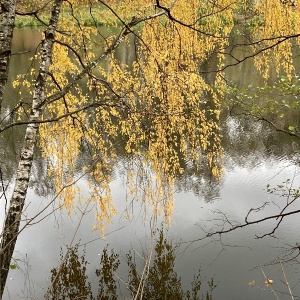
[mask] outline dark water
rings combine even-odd
[[[291,178],[295,186],[299,186],[299,143],[288,136],[272,131],[267,125],[238,117],[224,115],[222,127],[225,153],[224,162],[224,173],[220,182],[212,181],[204,174],[190,170],[176,182],[175,206],[173,217],[168,232],[168,237],[180,245],[176,252],[177,256],[175,268],[182,280],[184,288],[188,288],[197,270],[201,269],[204,294],[207,288],[206,282],[213,277],[218,286],[213,292],[213,299],[276,299],[265,284],[263,272],[274,281],[273,288],[278,291],[279,299],[291,299],[287,288],[283,283],[283,274],[279,264],[266,265],[285,253],[285,248],[299,242],[299,229],[300,221],[297,215],[285,219],[276,232],[277,239],[268,236],[262,239],[255,237],[272,231],[277,222],[273,220],[235,231],[226,235],[200,240],[208,231],[221,229],[224,216],[241,223],[250,209],[268,203],[264,211],[252,215],[251,220],[279,212],[286,199],[276,195],[267,193],[266,188],[268,184],[275,186]],[[86,208],[83,203],[77,205],[70,219],[63,210],[50,214],[56,207],[51,204],[42,215],[37,218],[38,225],[31,226],[22,232],[18,239],[14,256],[20,268],[10,272],[4,299],[43,299],[46,291],[51,282],[51,269],[58,266],[60,258],[60,248],[66,249],[76,233],[73,244],[80,243],[79,252],[86,248],[87,274],[93,290],[97,291],[97,279],[94,272],[99,266],[100,255],[107,244],[123,257],[122,264],[116,275],[125,281],[127,280],[127,268],[124,257],[128,250],[133,249],[137,255],[143,256],[154,245],[150,235],[153,230],[153,221],[150,208],[146,214],[137,202],[133,204],[131,220],[125,219],[125,194],[124,163],[121,158],[115,170],[115,178],[111,185],[114,205],[120,214],[112,219],[112,224],[107,226],[105,239],[100,238],[99,232],[92,232],[95,212],[92,205],[88,207],[86,215],[81,219],[81,212]],[[24,221],[37,213],[46,206],[52,199],[41,187],[38,194],[33,188],[28,192]],[[239,73],[230,68],[226,74],[235,82],[248,82],[255,78],[255,83],[259,84],[252,62],[248,61],[239,67]],[[20,31],[17,36],[15,50],[33,49],[39,42],[40,34],[36,32]],[[295,296],[300,296],[299,267],[297,260],[289,263],[284,263],[284,268]],[[12,61],[13,75],[21,72],[20,66],[26,70],[26,56],[16,55]],[[2,142],[1,149],[9,149],[11,163],[7,165],[7,171],[13,173],[14,162],[13,158],[18,151],[16,146]],[[85,179],[80,179],[83,198],[88,197],[89,191]],[[5,201],[1,199],[0,219],[3,220]],[[11,133],[14,138],[22,135],[22,129]],[[120,287],[126,297],[126,284],[120,281]],[[253,279],[258,287],[251,287],[247,284]],[[13,99],[15,91],[9,90],[7,96]],[[43,162],[36,162],[34,172],[38,173],[38,167]],[[300,208],[299,200],[292,206],[295,210]],[[155,221],[159,229],[163,220],[159,218]],[[7,135],[6,141],[11,141]],[[144,268],[141,263],[138,268]]]

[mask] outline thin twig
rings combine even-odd
[[[294,300],[294,296],[293,295],[288,281],[284,270],[282,262],[280,260],[280,264],[283,275],[284,275],[285,283],[287,285],[289,292],[290,295],[292,300]]]
[[[268,286],[269,286],[272,292],[275,296],[277,300],[279,300],[279,299],[272,286],[272,284],[268,284],[268,283],[270,280],[265,274],[262,268],[261,269],[261,270],[265,278],[267,285]]]

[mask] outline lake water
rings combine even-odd
[[[180,245],[177,251],[176,269],[183,282],[183,287],[187,288],[200,267],[203,285],[203,294],[207,289],[206,283],[212,276],[217,286],[213,293],[213,299],[276,299],[265,284],[263,272],[274,281],[273,288],[278,291],[279,299],[291,299],[279,264],[268,264],[284,254],[291,246],[299,242],[299,230],[300,218],[296,215],[285,218],[276,232],[276,238],[267,236],[262,239],[255,237],[271,232],[276,224],[276,219],[237,230],[231,233],[201,240],[208,231],[221,229],[225,216],[237,222],[243,222],[249,209],[259,207],[268,202],[264,212],[254,213],[251,220],[279,212],[284,205],[286,198],[267,193],[266,188],[268,184],[275,186],[289,179],[293,180],[295,187],[299,185],[299,170],[300,155],[297,141],[283,134],[271,130],[267,125],[238,117],[224,116],[222,128],[225,153],[224,162],[224,172],[219,182],[211,181],[205,175],[192,172],[183,176],[176,184],[175,203],[173,218],[168,230],[168,237]],[[107,244],[123,257],[131,248],[141,255],[151,248],[151,235],[153,222],[150,209],[146,214],[137,202],[132,209],[132,219],[126,219],[122,213],[125,209],[124,180],[122,160],[115,170],[115,178],[111,185],[113,196],[113,202],[120,214],[107,226],[105,239],[101,239],[98,232],[93,232],[94,218],[94,211],[92,206],[88,208],[86,215],[81,220],[81,212],[84,207],[80,203],[70,218],[62,210],[49,214],[55,208],[52,204],[37,220],[38,224],[25,229],[19,236],[14,256],[18,261],[20,269],[10,271],[4,299],[43,299],[51,278],[50,270],[58,266],[60,249],[66,250],[77,230],[73,244],[78,243],[86,247],[87,271],[93,290],[97,292],[97,279],[94,273],[99,264],[100,255]],[[35,215],[52,200],[51,196],[40,196],[32,188],[28,194],[24,219]],[[284,263],[284,269],[296,299],[300,298],[299,264],[296,258],[291,262]],[[25,32],[19,31],[17,44],[23,49],[34,47],[25,44],[27,40],[38,41],[39,33]],[[124,260],[116,275],[123,280],[127,281],[127,267]],[[239,66],[241,74],[250,74],[251,60]],[[87,196],[89,192],[84,178],[79,181],[83,194]],[[250,78],[234,77],[234,71],[228,70],[228,76],[240,81],[249,81]],[[5,200],[1,198],[0,219],[2,223]],[[291,209],[300,209],[299,201],[294,203]],[[126,296],[126,285],[120,281],[120,286]],[[159,229],[163,220],[158,218],[155,223]],[[16,69],[20,62],[15,60],[11,63]],[[257,287],[251,287],[248,283],[254,280]],[[9,146],[1,145],[5,149]]]

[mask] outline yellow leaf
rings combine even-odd
[[[273,280],[272,280],[268,278],[267,277],[265,282],[266,286],[271,286],[273,284]]]
[[[249,286],[254,286],[255,284],[255,280],[253,280],[249,282]]]

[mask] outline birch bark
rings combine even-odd
[[[1,268],[0,277],[0,300],[2,298],[9,270],[10,263],[14,250],[18,234],[21,218],[29,183],[32,164],[38,129],[38,123],[32,123],[27,126],[25,136],[15,180],[15,184],[12,196],[10,202],[10,206],[6,215],[3,228],[0,251],[0,264]],[[53,46],[56,28],[60,14],[60,10],[63,0],[55,0],[53,6],[50,22],[45,32],[45,38],[43,42],[40,65],[34,89],[33,97],[32,110],[30,120],[34,122],[39,120],[42,112],[42,108],[39,104],[43,102],[45,98],[45,92],[47,75],[50,67],[53,50]]]
[[[16,0],[5,0],[1,2],[1,12],[0,35],[0,113],[1,110],[4,92],[8,77],[8,73],[9,65],[11,54],[11,46],[13,34],[15,16],[16,4]]]

